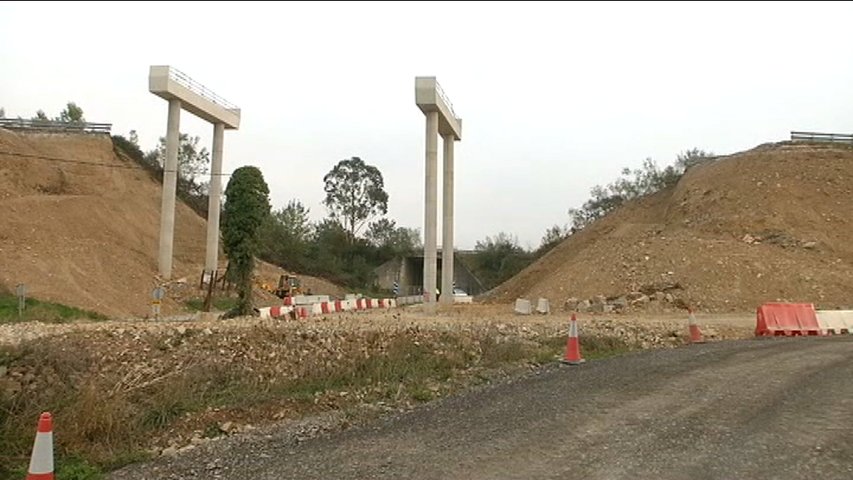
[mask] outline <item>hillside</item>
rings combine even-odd
[[[511,301],[519,297],[545,297],[561,306],[568,298],[589,299],[598,295],[613,298],[637,291],[670,293],[675,301],[665,302],[671,307],[690,305],[705,311],[749,311],[766,301],[814,302],[818,307],[833,308],[853,305],[853,244],[849,237],[853,223],[853,186],[853,147],[824,144],[794,144],[787,142],[767,145],[691,167],[674,187],[629,203],[572,236],[515,277],[492,290],[486,297],[492,301]]]
[[[116,316],[143,316],[149,313],[150,292],[157,284],[161,185],[129,159],[115,154],[111,138],[103,135],[28,133],[0,129],[0,283],[0,290],[13,291],[17,283],[26,283],[30,296]],[[176,209],[173,279],[186,278],[185,295],[198,280],[204,262],[206,222],[179,200]],[[302,281],[316,291],[339,295],[340,289],[322,280],[306,278]],[[183,312],[184,307],[179,301],[167,300],[161,309],[164,315]],[[275,267],[263,266],[263,275],[274,276]],[[220,254],[220,267],[226,266],[224,256]]]

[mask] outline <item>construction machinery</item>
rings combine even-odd
[[[273,292],[277,297],[281,298],[290,297],[302,294],[301,282],[297,277],[285,274],[280,276],[278,286]]]

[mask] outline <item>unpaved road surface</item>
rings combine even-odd
[[[413,411],[352,428],[297,441],[291,430],[282,429],[252,436],[232,437],[205,445],[175,457],[163,457],[151,463],[131,466],[112,474],[113,479],[171,478],[274,479],[638,479],[797,479],[802,478],[853,479],[853,335],[828,338],[783,338],[724,341],[675,349],[647,351],[588,363],[574,367],[553,364],[525,377],[438,401]]]

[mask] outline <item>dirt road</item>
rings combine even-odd
[[[853,478],[853,336],[727,341],[669,350],[649,351],[593,362],[577,367],[552,365],[523,378],[440,401],[411,412],[340,432],[298,441],[291,430],[224,439],[180,455],[114,472],[112,479],[162,478],[345,479],[401,478],[420,479],[601,479],[640,478],[672,479],[773,478]]]

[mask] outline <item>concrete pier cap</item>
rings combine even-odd
[[[180,100],[182,108],[213,124],[220,123],[224,125],[225,129],[238,129],[240,122],[240,109],[217,95],[176,68],[166,65],[151,65],[149,72],[149,91],[154,94],[168,101],[174,99]]]
[[[461,134],[462,120],[455,115],[451,103],[434,76],[415,77],[416,104],[424,114],[431,112],[439,112],[439,133],[442,137],[453,136],[454,140],[461,141]]]

